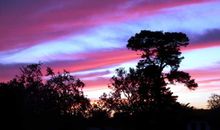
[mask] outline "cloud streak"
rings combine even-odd
[[[183,2],[174,0],[166,2],[161,2],[141,1],[134,2],[125,0],[101,1],[96,0],[90,1],[83,0],[81,1],[75,1],[67,0],[64,2],[57,0],[52,1],[50,0],[43,1],[41,0],[37,1],[31,0],[22,0],[18,1],[14,0],[12,1],[1,1],[1,5],[0,24],[1,28],[0,33],[1,37],[0,44],[2,45],[0,49],[1,51],[10,49],[31,47],[31,46],[48,41],[59,38],[66,37],[66,35],[75,34],[80,34],[91,28],[101,25],[112,23],[116,23],[133,19],[142,16],[151,15],[163,9],[184,5],[187,5],[204,2],[202,1],[185,1]]]

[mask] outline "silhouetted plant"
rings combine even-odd
[[[104,105],[102,101],[101,100],[97,102],[92,104],[92,105],[89,112],[90,112],[90,118],[92,118],[94,120],[102,120],[110,118],[111,115],[107,115],[109,114],[107,110],[102,108],[104,108],[103,104]]]
[[[21,74],[16,76],[16,79],[18,82],[23,84],[25,88],[39,87],[43,85],[42,81],[42,77],[43,75],[41,71],[41,64],[29,64],[31,65],[24,66],[20,68]]]
[[[16,76],[16,78],[10,82],[9,86],[21,86],[25,88],[24,95],[24,99],[25,111],[29,116],[36,115],[49,115],[47,116],[54,115],[64,115],[69,114],[67,115],[81,116],[81,117],[85,116],[87,108],[90,106],[89,98],[88,100],[84,95],[82,89],[84,87],[84,83],[80,80],[75,78],[76,77],[71,76],[69,72],[65,71],[62,73],[55,74],[51,68],[47,68],[47,73],[48,79],[43,82],[42,78],[43,76],[41,69],[41,64],[32,64],[24,67],[20,68],[21,74]]]
[[[103,98],[102,98],[106,103],[108,107],[114,111],[122,112],[128,112],[130,113],[147,111],[168,110],[181,105],[176,102],[177,96],[176,98],[166,85],[170,84],[174,84],[177,82],[185,84],[189,89],[194,90],[198,86],[188,73],[178,70],[180,63],[182,60],[180,48],[187,46],[189,41],[187,36],[182,33],[175,33],[156,31],[157,32],[147,31],[144,30],[131,37],[128,41],[127,48],[141,53],[141,59],[138,63],[136,69],[130,68],[128,72],[121,68],[116,70],[117,75],[112,77],[111,80],[112,84],[108,87],[114,91]]]
[[[5,83],[0,83],[0,117],[1,123],[0,129],[10,129],[14,127],[12,126],[17,126],[18,130],[22,126],[24,117],[24,96],[25,90],[22,84],[17,84],[16,80],[15,79]]]
[[[64,125],[64,121],[70,121],[71,118],[74,118],[78,120],[83,119],[89,115],[90,102],[89,99],[84,96],[82,88],[84,87],[84,83],[81,80],[74,77],[68,72],[64,70],[64,72],[62,73],[55,74],[51,68],[47,68],[47,75],[43,76],[41,69],[41,64],[32,64],[20,68],[21,72],[20,74],[10,81],[6,83],[0,83],[0,99],[1,103],[0,112],[2,119],[9,124],[20,123],[15,126],[22,126],[17,128],[25,129],[26,126],[31,126],[30,130],[31,129],[46,129],[47,126],[53,127],[52,123],[63,120],[62,122],[58,122],[60,126]]]
[[[64,72],[62,73],[58,73],[56,76],[53,72],[51,68],[47,68],[47,76],[50,76],[50,78],[46,83],[47,88],[50,88],[56,91],[59,97],[58,98],[56,101],[58,106],[62,108],[60,108],[62,114],[70,114],[78,116],[82,116],[85,115],[87,110],[90,106],[90,101],[84,95],[82,89],[84,87],[84,83],[81,80],[77,79],[68,72],[64,70]]]
[[[220,95],[216,94],[212,94],[209,98],[208,102],[207,100],[208,104],[208,108],[212,109],[213,110],[219,110],[220,112]]]

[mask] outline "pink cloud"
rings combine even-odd
[[[41,1],[35,2],[32,0],[24,0],[17,2],[13,3],[9,2],[3,2],[1,7],[0,24],[1,29],[0,34],[1,38],[0,43],[2,45],[0,49],[1,50],[29,47],[36,44],[46,41],[54,39],[59,38],[66,35],[76,33],[80,33],[90,28],[104,24],[111,23],[115,23],[132,19],[135,17],[139,17],[140,14],[146,16],[146,13],[151,15],[152,13],[161,9],[183,5],[190,4],[199,3],[203,1],[185,1],[183,2],[174,0],[167,2],[144,2],[130,3],[126,0],[100,1],[73,1],[69,0],[64,2],[47,0],[48,1]]]
[[[108,78],[97,78],[93,80],[82,80],[84,81],[86,85],[85,89],[89,90],[96,89],[108,88],[108,84],[110,84],[110,79]]]
[[[220,67],[214,67],[212,68],[205,68],[201,69],[187,70],[192,76],[194,78],[198,80],[198,82],[204,83],[205,82],[209,82],[213,80],[219,79],[220,75]]]
[[[61,72],[64,68],[65,69],[70,72],[77,72],[89,70],[94,70],[102,68],[106,68],[119,65],[123,63],[139,59],[141,55],[137,55],[137,52],[131,51],[125,48],[123,49],[119,49],[105,50],[97,52],[91,52],[71,55],[62,55],[57,57],[64,57],[70,60],[72,56],[78,57],[82,57],[78,60],[72,61],[73,60],[65,61],[56,61],[52,62],[44,63],[44,66],[49,66],[53,68],[56,72],[59,71]],[[1,71],[0,77],[1,81],[11,78],[17,73],[22,64],[21,65],[17,64],[19,65],[8,65],[10,66],[3,65],[0,67]],[[205,76],[203,78],[214,76],[215,77],[219,76],[220,72],[218,73],[217,74],[216,69],[209,68],[211,69],[207,71],[198,70],[190,71],[195,78],[201,78],[201,76]],[[191,51],[194,49],[199,49],[209,47],[212,45],[218,45],[218,43],[214,43],[212,44],[208,43],[203,45],[197,44],[193,44],[185,49],[184,51]],[[90,77],[94,76],[95,77],[99,75],[95,73],[89,73],[91,74],[83,75],[79,75],[79,77],[83,78]],[[101,72],[100,75],[107,73],[110,73],[107,71],[105,72]]]
[[[74,56],[82,57],[82,59],[81,60],[64,62],[61,61],[60,63],[52,63],[48,64],[50,65],[57,71],[61,69],[65,69],[71,72],[77,72],[81,71],[98,69],[103,68],[110,67],[134,60],[138,59],[139,57],[139,55],[135,54],[137,53],[126,49],[115,49],[113,50],[104,51],[85,53],[79,54]],[[65,55],[66,58],[66,56],[71,57],[71,55]]]
[[[25,64],[18,64],[8,65],[4,65],[0,64],[0,73],[1,71],[0,76],[0,82],[6,82],[10,80],[16,76],[14,75],[18,75],[19,73],[19,68],[23,66]]]
[[[187,47],[183,47],[182,50],[183,52],[192,51],[196,49],[203,49],[213,47],[219,47],[220,45],[220,41],[213,41],[215,42],[210,42],[196,43],[190,43]]]
[[[89,72],[81,74],[77,74],[73,75],[81,79],[90,79],[96,77],[94,78],[99,77],[101,77],[112,73],[108,70],[104,70],[106,71],[93,72]]]
[[[93,70],[103,68],[110,67],[121,64],[122,63],[134,60],[139,58],[139,57],[135,52],[125,49],[115,49],[117,50],[104,51],[100,51],[98,52],[78,54],[78,56],[83,57],[82,60],[71,61],[65,61],[55,62],[45,63],[43,67],[48,66],[52,67],[55,71],[56,72],[60,71],[61,73],[63,69],[64,69],[70,72],[78,72],[88,70]],[[11,75],[6,77],[9,77],[18,73],[14,73],[20,68],[17,66],[22,66],[20,65],[14,65],[16,66],[8,67],[0,67],[3,70],[9,70],[12,72],[8,73],[8,71],[4,71],[3,75]],[[1,73],[0,75],[0,79],[3,79],[4,77]],[[71,57],[71,55],[67,55],[70,57]]]

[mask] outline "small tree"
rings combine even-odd
[[[207,100],[208,104],[208,108],[215,110],[219,109],[220,111],[220,95],[216,94],[212,94],[209,98],[208,102]]]

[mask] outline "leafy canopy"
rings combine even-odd
[[[136,68],[130,68],[128,72],[122,68],[116,70],[117,75],[112,77],[111,80],[112,83],[109,87],[114,91],[108,95],[104,94],[101,98],[103,102],[105,102],[105,106],[109,106],[108,109],[113,111],[134,113],[135,112],[169,109],[173,108],[179,105],[176,100],[177,98],[169,89],[167,86],[169,84],[174,84],[178,82],[183,84],[190,89],[193,90],[198,86],[188,73],[178,70],[181,62],[184,59],[181,55],[181,47],[185,47],[189,44],[189,40],[185,33],[154,31],[150,31],[144,30],[132,37],[128,41],[127,48],[141,53],[141,59],[137,64]]]

